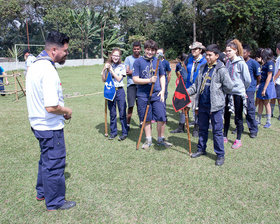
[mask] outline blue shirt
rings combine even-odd
[[[215,67],[215,64],[211,70],[210,69],[209,75],[206,81],[204,89],[202,93],[200,93],[199,100],[199,107],[209,108],[209,109],[211,108],[210,91],[210,87],[212,75]],[[205,66],[204,70],[203,71],[203,77],[202,82],[204,81],[206,74],[208,70],[208,66]]]
[[[2,75],[4,71],[4,70],[0,65],[0,75]],[[0,82],[1,80],[3,84],[3,77],[0,77]]]
[[[257,77],[261,75],[261,71],[259,63],[253,59],[250,58],[246,63],[248,66],[249,71],[251,78],[251,83],[249,87],[246,91],[249,92],[255,92],[256,90],[257,81]]]
[[[187,70],[187,79],[185,85],[186,83],[186,88],[188,88],[194,83],[197,76],[198,76],[199,70],[201,66],[202,65],[207,63],[207,61],[204,56],[197,62],[196,61],[192,55],[189,59],[186,59],[184,63],[185,63]],[[193,79],[194,80],[190,80],[191,76],[192,67],[195,66],[194,70]]]
[[[273,61],[271,60],[269,61],[265,64],[262,66],[261,73],[261,83],[265,83],[268,75],[268,72],[272,72],[272,77],[274,73],[274,66],[275,66]],[[273,82],[273,78],[271,78],[270,82]]]
[[[127,69],[128,66],[129,68],[129,70],[133,70],[133,65],[135,61],[138,58],[133,57],[133,55],[129,55],[131,56],[126,57],[124,63]],[[132,75],[127,75],[127,87],[134,84],[132,77]]]
[[[136,59],[133,66],[133,72],[132,76],[139,76],[139,78],[146,79],[150,79],[154,74],[156,67],[157,62],[157,58],[153,56],[152,62],[153,72],[150,72],[150,61],[143,58],[143,57],[139,57],[141,58]],[[156,100],[158,97],[158,99],[160,98],[156,95],[161,91],[160,80],[160,76],[164,75],[164,71],[161,60],[160,62],[159,60],[159,65],[157,73],[157,79],[155,83],[153,91],[152,98]],[[148,98],[151,89],[152,83],[148,83],[150,84],[138,85],[137,86],[137,97],[141,97]]]
[[[167,93],[168,81],[168,77],[167,72],[170,72],[171,70],[170,63],[165,59],[163,59],[162,62],[162,64],[166,78],[165,93]]]
[[[176,67],[175,72],[180,72],[181,75],[183,79],[185,86],[186,86],[188,74],[184,67],[185,66],[181,66],[183,65],[179,62],[180,63],[177,63]]]

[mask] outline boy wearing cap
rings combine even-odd
[[[202,55],[202,51],[206,49],[205,48],[200,42],[194,42],[194,43],[188,47],[191,49],[191,56],[185,59],[185,60],[182,67],[181,65],[181,69],[180,73],[182,74],[186,74],[186,78],[184,79],[186,88],[189,88],[195,81],[198,75],[199,70],[202,65],[206,64],[206,60],[204,56]],[[196,108],[195,107],[195,101],[196,97],[192,96],[191,98],[190,96],[191,102],[187,107],[193,109],[194,120],[194,124],[193,137],[198,137],[198,120],[197,116],[195,112]],[[179,127],[171,132],[172,133],[179,133],[183,132],[184,128],[185,120],[185,116],[184,112],[181,112],[180,115]]]
[[[214,150],[217,155],[216,163],[217,167],[223,165],[225,152],[224,152],[223,129],[223,109],[225,106],[225,94],[231,92],[233,87],[233,83],[230,78],[228,71],[225,66],[222,62],[218,60],[220,52],[216,44],[213,44],[208,46],[206,50],[206,54],[207,64],[205,64],[200,67],[199,74],[194,84],[187,89],[189,95],[196,95],[195,105],[198,111],[199,138],[197,148],[197,152],[191,155],[192,158],[196,158],[202,155],[206,155],[206,151],[208,136],[209,118],[211,121],[213,132]]]
[[[170,147],[173,145],[166,141],[164,137],[165,124],[166,120],[166,110],[164,102],[165,92],[165,75],[161,60],[159,63],[157,74],[153,75],[156,69],[157,61],[158,60],[155,56],[156,52],[158,48],[156,42],[152,40],[147,40],[144,45],[144,56],[139,58],[134,62],[133,67],[133,81],[137,86],[138,113],[141,123],[144,119],[145,113],[148,103],[150,103],[149,111],[148,112],[144,129],[145,130],[146,140],[142,147],[144,149],[148,149],[152,144],[152,136],[151,121],[153,120],[157,121],[157,126],[158,138],[157,143],[159,146]],[[151,97],[149,96],[152,84],[154,82],[154,87],[153,92]]]

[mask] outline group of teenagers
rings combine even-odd
[[[251,139],[257,137],[258,128],[261,124],[263,106],[266,110],[266,123],[263,127],[268,129],[271,125],[271,121],[276,99],[280,100],[280,42],[276,48],[277,58],[275,66],[273,52],[270,48],[258,49],[255,60],[251,57],[251,49],[249,45],[242,45],[238,39],[227,40],[225,52],[221,52],[217,44],[212,44],[206,47],[200,42],[194,42],[188,47],[192,52],[188,55],[183,53],[179,56],[175,71],[178,78],[182,78],[191,102],[186,108],[180,112],[179,127],[170,133],[180,133],[185,131],[185,109],[189,117],[189,110],[192,108],[193,120],[190,124],[193,128],[193,136],[198,137],[197,152],[192,154],[191,158],[196,158],[202,155],[206,155],[206,149],[208,137],[208,128],[212,129],[213,134],[214,150],[217,156],[215,164],[219,166],[224,164],[225,157],[224,144],[228,143],[228,133],[230,125],[231,114],[234,114],[236,138],[231,148],[237,149],[242,146],[241,138],[243,130],[243,113],[245,114]],[[140,125],[143,121],[148,103],[149,107],[144,128],[146,139],[141,148],[148,149],[152,144],[152,123],[157,122],[157,145],[170,148],[172,144],[165,139],[164,135],[167,118],[166,113],[166,101],[168,94],[168,84],[171,78],[171,70],[169,62],[164,57],[164,49],[158,49],[157,43],[151,39],[144,43],[144,55],[141,57],[141,42],[134,42],[132,46],[133,54],[125,58],[124,64],[121,63],[121,52],[117,47],[113,50],[101,73],[104,83],[108,70],[112,75],[113,81],[116,88],[116,95],[113,101],[108,101],[108,107],[110,111],[110,131],[109,141],[117,137],[117,119],[116,104],[118,108],[122,129],[122,134],[117,140],[121,141],[127,138],[134,106],[136,101]],[[127,95],[128,109],[126,114],[127,107],[123,80],[127,76]],[[157,74],[154,73],[159,59]],[[154,87],[151,97],[150,92],[153,83]],[[258,104],[258,114],[256,118],[255,114]],[[257,90],[256,99],[255,94]]]

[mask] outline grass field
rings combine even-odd
[[[237,150],[230,149],[235,137],[230,132],[229,137],[230,142],[225,146],[226,154],[225,164],[221,167],[216,167],[211,133],[208,143],[208,155],[195,159],[189,158],[187,149],[187,134],[169,134],[177,125],[178,115],[174,111],[171,104],[171,97],[174,90],[175,75],[173,71],[167,106],[168,122],[166,130],[166,138],[175,145],[172,149],[162,150],[155,146],[146,151],[142,150],[136,151],[136,142],[139,136],[138,119],[135,112],[133,116],[132,128],[127,139],[122,142],[116,140],[110,141],[104,137],[104,99],[102,94],[103,88],[100,75],[101,66],[90,67],[65,68],[58,69],[66,97],[65,104],[73,109],[73,117],[70,123],[65,125],[65,135],[67,150],[67,162],[65,172],[67,190],[66,199],[77,201],[77,206],[69,211],[61,211],[47,212],[44,202],[37,202],[35,188],[39,155],[39,145],[31,131],[27,116],[26,99],[22,96],[19,101],[15,101],[15,96],[0,97],[1,110],[0,115],[1,122],[0,135],[1,154],[0,159],[0,223],[158,223],[280,223],[280,158],[279,147],[280,121],[272,117],[272,127],[266,130],[261,126],[257,139],[249,139],[247,124],[242,139],[243,147]],[[196,151],[197,139],[192,138],[192,152]],[[154,143],[156,135],[156,127],[153,131]],[[91,94],[87,96],[77,97],[77,95]],[[278,117],[278,108],[275,113]]]

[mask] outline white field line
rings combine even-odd
[[[64,97],[67,98],[75,98],[80,97],[89,96],[101,94],[104,92],[97,92],[95,93],[85,94],[79,95],[75,95],[71,96],[71,94],[69,97],[67,93]]]

